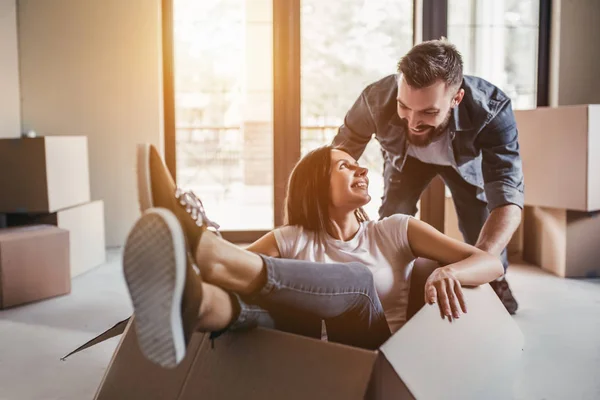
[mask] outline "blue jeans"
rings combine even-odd
[[[318,338],[321,333],[321,320],[325,321],[328,337],[330,341],[367,349],[378,349],[391,335],[378,295],[374,286],[372,271],[360,263],[316,263],[308,261],[263,257],[267,280],[258,292],[248,296],[233,294],[234,305],[239,306],[237,318],[227,330],[249,329],[258,326],[276,329]]]
[[[480,232],[489,215],[487,203],[475,197],[479,188],[466,182],[455,169],[449,166],[442,166],[424,163],[412,157],[408,156],[402,170],[399,171],[387,162],[384,165],[384,195],[382,199],[382,205],[379,211],[380,219],[397,213],[415,215],[417,211],[417,203],[422,193],[436,175],[440,175],[452,194],[459,223],[459,228],[466,243],[473,245],[477,242]],[[507,253],[505,248],[500,256],[505,272],[508,266]]]

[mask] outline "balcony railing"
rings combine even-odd
[[[224,168],[241,168],[244,161],[258,161],[263,160],[270,163],[271,155],[264,155],[264,146],[258,151],[252,151],[252,140],[245,142],[242,128],[238,126],[179,126],[177,130],[177,149],[178,169],[187,168],[216,167],[220,166]],[[302,126],[301,131],[302,155],[317,147],[331,142],[338,130],[339,126]],[[380,169],[379,161],[365,152],[362,162],[366,167]],[[269,129],[262,134],[272,137],[272,133]],[[219,177],[226,178],[222,173]]]
[[[242,218],[247,229],[261,229],[272,224],[273,212],[273,186],[272,175],[273,165],[272,148],[269,144],[273,137],[271,125],[265,124],[264,130],[254,126],[244,132],[242,127],[236,126],[223,127],[217,126],[192,126],[178,127],[176,133],[177,168],[178,184],[201,195],[205,205],[211,211],[211,215],[224,227],[238,227]],[[376,215],[382,193],[383,183],[381,170],[383,165],[379,148],[376,144],[371,144],[363,154],[361,164],[370,168],[371,192],[373,200],[366,208],[369,215]],[[338,126],[303,126],[301,130],[301,141],[303,154],[317,147],[331,142],[338,130]],[[257,180],[257,173],[261,179]]]

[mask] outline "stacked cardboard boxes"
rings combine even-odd
[[[51,226],[38,225],[36,226],[0,229],[0,309],[11,307],[31,302],[69,293],[71,289],[69,253],[69,234],[66,230]]]
[[[0,222],[9,227],[33,225],[53,225],[69,233],[69,247],[70,278],[83,273],[105,261],[104,211],[102,201],[91,202],[90,195],[88,152],[87,138],[83,136],[50,136],[33,138],[0,139],[0,212],[4,215]],[[34,245],[29,251],[35,251]]]
[[[600,248],[598,240],[600,236],[600,105],[582,105],[578,106],[547,107],[515,112],[517,121],[526,188],[523,230],[523,258],[561,277],[594,277],[600,275]]]

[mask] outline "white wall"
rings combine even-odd
[[[20,103],[19,84],[18,53],[17,28],[16,0],[0,0],[0,138],[14,137],[18,137],[21,131],[20,122]]]
[[[40,135],[87,135],[89,142],[90,172],[92,198],[105,200],[107,246],[121,246],[129,229],[138,215],[135,169],[135,144],[145,142],[163,146],[161,12],[161,0],[18,0],[19,57],[20,61],[23,129],[35,129]]]
[[[600,38],[600,0],[553,0],[553,20],[552,67],[552,92],[551,105],[600,104],[600,46],[597,42]]]

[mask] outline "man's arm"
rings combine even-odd
[[[372,136],[376,131],[376,126],[366,97],[367,88],[361,94],[352,107],[345,116],[344,123],[339,129],[337,134],[333,140],[333,145],[344,149],[353,157],[358,160],[364,151]]]
[[[481,231],[477,242],[475,246],[476,247],[493,255],[499,256],[503,249],[507,246],[509,241],[521,222],[521,208],[513,204],[508,204],[494,209],[490,214]]]
[[[499,255],[508,243],[521,222],[521,215],[524,202],[524,182],[518,140],[518,132],[510,101],[508,101],[480,135],[478,141],[482,151],[482,167],[484,182],[484,188],[491,212],[480,233],[476,247],[494,255]]]

